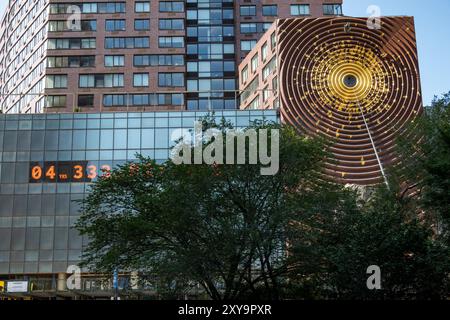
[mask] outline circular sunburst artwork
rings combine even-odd
[[[278,56],[280,85],[281,113],[282,121],[294,125],[306,133],[327,135],[335,140],[331,150],[335,158],[327,164],[326,173],[345,183],[372,184],[382,181],[382,168],[396,160],[394,151],[396,138],[402,133],[405,125],[411,121],[422,112],[422,106],[413,19],[404,17],[398,18],[382,18],[381,29],[375,30],[369,29],[366,18],[337,17],[339,18],[294,19],[280,20],[278,27],[279,48]]]

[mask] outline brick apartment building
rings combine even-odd
[[[255,1],[251,0],[121,1],[114,1],[10,0],[0,25],[0,105],[3,113],[81,112],[119,111],[236,109],[238,104],[237,83],[237,66],[275,19],[291,17],[313,17],[342,14],[342,0],[271,0]]]

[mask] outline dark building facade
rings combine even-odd
[[[33,1],[11,0],[0,24],[0,105],[3,113],[81,112],[126,111],[237,109],[239,94],[234,92],[237,88],[237,65],[277,17],[338,15],[342,14],[342,0],[276,1],[269,0],[255,1],[214,0],[126,1],[37,0]]]
[[[413,17],[381,17],[379,28],[373,28],[367,18],[341,17],[323,17],[303,19],[282,19],[277,21],[261,39],[240,65],[240,89],[244,95],[241,100],[241,109],[256,109],[279,108],[282,122],[295,126],[301,131],[311,135],[321,134],[334,141],[331,150],[334,156],[327,165],[326,175],[344,184],[372,185],[382,181],[386,168],[397,161],[395,150],[396,139],[405,132],[404,128],[423,112],[414,22]]]
[[[73,227],[79,216],[80,203],[76,201],[84,198],[91,183],[108,170],[126,162],[135,160],[137,153],[153,158],[160,162],[167,160],[171,146],[175,144],[174,131],[181,129],[193,129],[195,121],[207,114],[206,112],[185,112],[99,113],[38,114],[28,115],[0,115],[0,281],[9,280],[29,280],[29,294],[37,294],[41,291],[55,290],[59,275],[62,292],[66,290],[66,273],[68,266],[79,264],[83,248],[87,240],[81,237]],[[224,118],[238,128],[246,127],[256,119],[278,122],[278,112],[273,110],[259,110],[245,111],[229,110],[214,113],[218,120]],[[90,290],[88,278],[83,283],[83,290]]]

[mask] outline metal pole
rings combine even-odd
[[[360,104],[358,100],[358,105],[364,122],[370,139],[374,152],[380,168],[380,170],[384,179],[386,185],[388,189],[390,189],[388,181],[384,171],[384,169],[376,148],[375,143],[373,139],[371,134],[370,129],[367,122]]]
[[[114,296],[114,300],[118,300],[118,271],[119,270],[115,269],[113,275],[113,282]]]

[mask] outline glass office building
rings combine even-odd
[[[21,279],[25,276],[35,276],[44,275],[56,277],[58,273],[65,273],[69,265],[78,265],[85,241],[72,227],[80,214],[80,205],[76,200],[83,199],[91,183],[103,173],[102,169],[111,168],[130,160],[134,160],[138,153],[152,158],[161,162],[167,160],[172,143],[171,138],[174,131],[181,128],[193,129],[194,122],[208,113],[202,112],[146,112],[142,113],[91,113],[12,115],[0,115],[0,279]],[[252,120],[263,119],[278,122],[277,111],[269,110],[236,111],[217,111],[214,116],[228,120],[236,127],[247,127]]]

